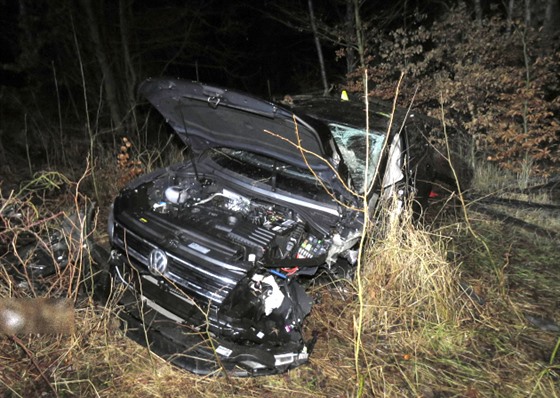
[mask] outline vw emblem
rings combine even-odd
[[[149,258],[148,267],[151,273],[155,275],[162,275],[167,268],[168,260],[167,256],[164,251],[159,249],[155,249],[150,252]]]

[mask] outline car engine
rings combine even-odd
[[[229,261],[244,261],[261,262],[266,266],[283,269],[289,274],[296,272],[296,267],[280,266],[291,264],[289,259],[317,259],[316,265],[324,263],[329,249],[332,244],[332,238],[323,238],[312,232],[301,216],[291,209],[264,201],[243,196],[208,179],[198,180],[193,174],[182,178],[174,178],[170,183],[166,178],[155,182],[147,192],[148,204],[152,211],[174,221],[180,226],[191,229],[195,226],[200,233],[211,235],[215,240],[229,246],[232,253]],[[210,254],[209,248],[199,242],[192,242],[191,248]]]

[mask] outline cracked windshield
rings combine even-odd
[[[369,160],[366,183],[364,183],[364,179],[366,166],[366,156],[365,158],[366,144],[365,138],[366,134],[366,130],[361,128],[357,128],[341,124],[333,123],[329,123],[329,127],[335,139],[344,160],[348,168],[357,190],[362,193],[366,187],[370,184],[374,176],[377,165],[382,149],[385,135],[374,131],[370,131],[369,136],[370,140],[369,147]]]

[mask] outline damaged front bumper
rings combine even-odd
[[[136,272],[131,272],[132,267],[124,261],[121,255],[113,255],[111,261],[113,280],[112,292],[119,295],[120,310],[119,315],[124,329],[128,337],[145,346],[149,347],[150,351],[177,366],[199,375],[217,375],[223,372],[231,376],[244,377],[276,374],[284,372],[307,362],[315,341],[315,337],[306,343],[301,336],[300,330],[286,328],[292,337],[289,341],[275,342],[269,338],[262,344],[258,344],[253,341],[243,341],[242,333],[222,324],[212,308],[204,309],[175,289],[164,288],[153,275],[141,275]],[[272,333],[280,332],[273,328]],[[258,331],[257,336],[264,334]]]

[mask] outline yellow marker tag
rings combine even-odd
[[[341,96],[341,100],[344,101],[349,101],[349,99],[348,94],[346,90],[342,90]]]
[[[142,217],[143,218],[141,218],[138,220],[144,223],[148,223],[148,220]]]

